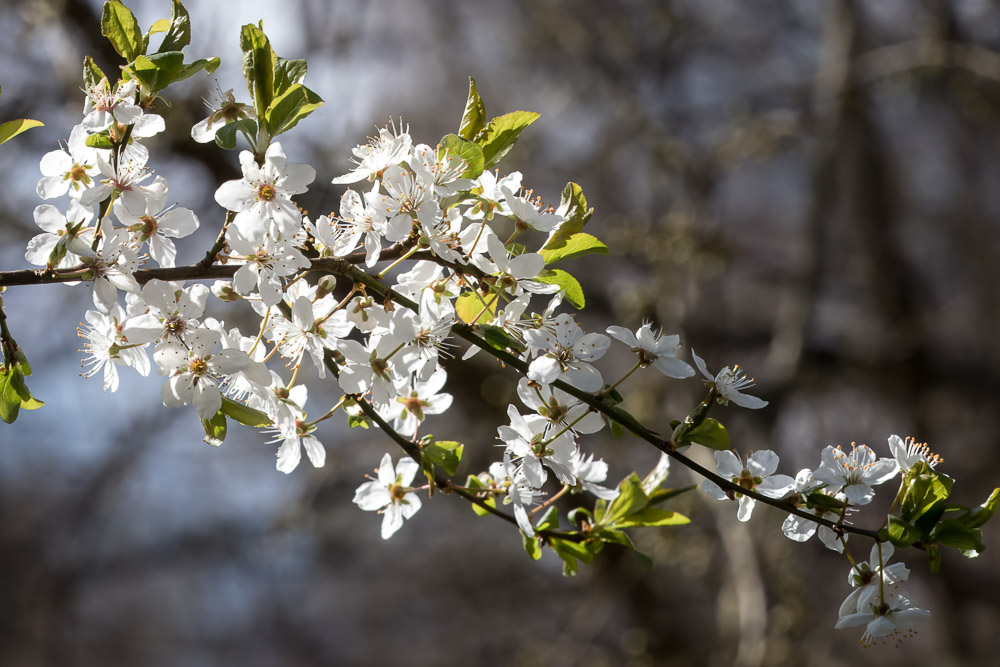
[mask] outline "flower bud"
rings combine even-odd
[[[336,278],[332,275],[325,275],[317,282],[317,298],[322,298],[333,292],[336,286]]]
[[[232,283],[228,281],[220,281],[215,282],[211,289],[212,293],[220,300],[224,302],[233,302],[242,299],[243,297],[236,293],[233,289]]]

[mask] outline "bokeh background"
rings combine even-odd
[[[751,370],[770,406],[757,412],[720,409],[738,450],[775,449],[787,473],[817,465],[822,446],[864,441],[887,455],[886,438],[895,433],[929,441],[956,482],[957,501],[978,505],[997,484],[1000,267],[1000,6],[986,0],[761,1],[379,0],[262,0],[237,3],[189,2],[194,32],[189,57],[221,56],[223,66],[168,90],[167,132],[150,141],[152,168],[168,178],[174,198],[201,216],[201,233],[180,246],[179,264],[199,258],[222,223],[213,188],[238,174],[236,155],[190,142],[189,128],[206,114],[201,99],[216,87],[242,89],[238,27],[262,19],[278,55],[309,59],[308,83],[327,103],[282,140],[290,159],[315,165],[320,176],[301,204],[315,214],[335,209],[343,188],[324,185],[348,168],[349,149],[391,118],[402,117],[417,141],[429,143],[458,127],[470,75],[476,77],[490,115],[526,108],[542,114],[502,165],[554,205],[566,180],[579,182],[596,212],[588,230],[606,241],[613,254],[570,264],[589,296],[581,321],[595,330],[654,319],[717,367],[738,362]],[[102,394],[98,380],[78,378],[77,326],[90,302],[89,287],[12,288],[3,296],[11,327],[36,368],[29,385],[48,405],[0,429],[0,665],[444,665],[797,665],[993,665],[1000,614],[997,526],[988,526],[985,555],[971,562],[947,551],[941,573],[930,576],[921,552],[905,553],[915,598],[934,615],[903,648],[858,648],[859,630],[834,631],[838,605],[847,593],[847,561],[814,541],[799,546],[780,535],[781,513],[760,506],[748,526],[735,521],[735,507],[692,492],[674,506],[695,519],[690,526],[637,533],[636,541],[657,563],[649,573],[629,554],[610,548],[574,579],[564,579],[554,554],[532,563],[509,525],[475,517],[463,501],[437,496],[388,543],[378,539],[378,518],[352,505],[353,491],[392,444],[384,437],[330,420],[321,429],[329,464],[286,476],[274,471],[274,446],[252,431],[233,430],[221,449],[204,446],[193,411],[162,408],[158,379],[125,374],[118,394]],[[0,150],[0,269],[24,268],[23,248],[32,235],[38,158],[67,136],[83,109],[79,66],[87,53],[112,72],[117,58],[99,34],[100,2],[78,0],[6,0],[0,7],[0,118],[32,117],[46,122]],[[456,406],[430,430],[467,443],[463,472],[481,471],[495,454],[495,431],[514,388],[514,376],[479,355],[472,364],[448,364]],[[646,374],[624,385],[628,409],[655,429],[686,413],[699,398],[700,385]],[[584,444],[610,463],[613,478],[652,467],[658,454],[636,440],[601,434]],[[167,0],[129,2],[144,27],[170,12]],[[619,345],[604,360],[605,377],[614,377],[631,363]],[[213,314],[239,324],[246,315],[216,304]],[[335,392],[314,389],[314,411]],[[693,482],[675,466],[672,486]]]

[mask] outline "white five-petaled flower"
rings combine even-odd
[[[908,437],[904,440],[897,435],[891,435],[888,440],[888,444],[893,457],[897,461],[900,471],[904,474],[909,471],[911,467],[921,461],[933,468],[942,460],[940,456],[930,451],[929,446],[925,443],[918,443],[913,437]]]
[[[332,180],[332,184],[344,184],[353,183],[364,180],[372,180],[382,177],[384,171],[391,165],[397,165],[409,159],[412,146],[412,141],[408,131],[401,123],[398,131],[394,124],[380,129],[378,137],[369,138],[367,145],[360,145],[351,150],[355,157],[350,160],[357,166],[350,172]]]
[[[893,544],[886,542],[873,545],[868,563],[863,561],[850,569],[847,581],[853,590],[843,602],[839,611],[840,617],[870,610],[873,604],[877,606],[882,591],[897,589],[899,584],[907,580],[909,571],[903,563],[886,566],[894,552]]]
[[[745,465],[735,453],[727,450],[714,452],[719,474],[744,489],[754,491],[770,498],[782,498],[794,488],[795,480],[785,474],[773,474],[779,463],[778,457],[773,451],[767,450],[756,451],[748,458]],[[750,519],[756,500],[746,495],[731,491],[723,491],[716,483],[705,479],[701,488],[718,500],[735,499],[738,495],[739,507],[737,518],[744,523]]]
[[[113,90],[106,78],[86,89],[87,98],[85,102],[84,112],[85,116],[81,124],[85,130],[91,133],[101,132],[109,127],[113,123],[128,125],[135,123],[142,115],[142,110],[135,102],[136,80],[119,81]]]
[[[529,484],[534,488],[539,488],[545,483],[547,476],[542,463],[552,469],[561,482],[575,486],[577,480],[572,469],[572,458],[576,448],[572,435],[564,429],[555,430],[555,435],[549,435],[548,420],[537,414],[522,416],[514,406],[510,405],[507,410],[511,425],[498,427],[499,438],[505,443],[508,452],[512,457],[521,459],[521,468]]]
[[[149,196],[141,202],[143,206],[135,208],[135,204],[140,203],[133,197],[130,204],[120,199],[114,203],[113,210],[119,221],[128,228],[133,235],[133,246],[138,250],[143,243],[148,243],[149,255],[162,267],[175,267],[176,249],[171,238],[183,238],[194,232],[199,226],[198,218],[192,210],[182,207],[166,207],[167,192],[164,188],[149,191]]]
[[[312,166],[300,163],[286,164],[286,157],[280,143],[273,143],[267,149],[263,166],[258,165],[250,151],[242,151],[239,158],[244,178],[223,183],[215,193],[215,201],[225,208],[237,213],[232,222],[244,238],[254,242],[260,242],[266,234],[290,240],[301,227],[302,215],[290,196],[304,193],[315,177],[315,171]]]
[[[341,197],[339,217],[332,219],[322,215],[315,223],[318,240],[332,251],[335,256],[342,257],[354,251],[362,238],[366,254],[365,265],[371,268],[379,261],[381,250],[381,240],[387,231],[386,218],[372,205],[378,196],[378,185],[377,181],[372,190],[361,194],[349,189]]]
[[[884,643],[891,641],[898,647],[905,638],[913,636],[916,632],[913,628],[916,624],[925,621],[930,615],[929,611],[914,607],[910,599],[893,591],[886,590],[882,601],[877,599],[866,610],[841,616],[835,625],[836,629],[841,629],[866,625],[866,630],[859,643],[865,647],[873,646],[879,639]]]
[[[234,273],[233,284],[235,292],[246,297],[256,288],[264,305],[270,307],[281,301],[283,293],[282,278],[290,276],[310,266],[309,260],[288,241],[277,240],[272,236],[268,235],[255,239],[245,236],[240,228],[230,227],[227,234],[227,240],[234,251],[245,263]]]
[[[118,365],[132,366],[143,376],[148,375],[150,368],[149,358],[143,348],[145,344],[131,344],[123,332],[125,321],[124,313],[118,304],[114,304],[107,314],[96,311],[88,310],[85,317],[89,326],[78,328],[78,335],[86,340],[82,351],[87,355],[84,359],[84,365],[90,367],[82,375],[89,378],[103,369],[103,390],[113,392],[117,390],[119,381],[117,369]]]
[[[88,226],[93,216],[91,209],[82,205],[77,201],[72,201],[64,215],[53,205],[41,205],[35,208],[33,215],[35,223],[45,232],[30,239],[24,256],[30,263],[51,268],[67,268],[79,265],[83,257],[93,257],[97,254],[91,248],[94,229]]]
[[[550,294],[559,291],[559,286],[534,280],[545,267],[545,259],[539,253],[526,253],[513,257],[509,257],[503,243],[494,235],[490,235],[487,240],[487,246],[489,254],[500,274],[497,284],[498,287],[516,296],[520,294],[522,290],[534,293]]]
[[[827,490],[832,493],[843,493],[849,501],[857,505],[869,504],[874,496],[873,486],[880,484],[894,477],[899,471],[899,464],[896,460],[884,458],[877,460],[875,452],[865,445],[852,444],[852,450],[850,455],[839,447],[826,446],[821,454],[821,466],[812,474],[816,481],[827,484]]]
[[[377,511],[383,514],[383,520],[381,526],[381,539],[388,539],[403,525],[403,521],[412,517],[421,508],[421,501],[410,485],[421,466],[410,457],[401,458],[394,469],[391,458],[387,452],[382,459],[377,470],[378,479],[363,483],[357,490],[353,501],[364,511]]]
[[[504,195],[504,199],[509,210],[509,216],[514,219],[517,225],[543,232],[550,232],[560,223],[564,221],[564,217],[543,204],[539,199],[531,200],[526,197],[517,196],[506,186],[499,187]]]
[[[827,526],[818,524],[814,521],[794,514],[789,514],[782,523],[782,533],[790,539],[797,542],[804,542],[816,534],[824,545],[831,550],[842,553],[844,548],[841,538],[836,532]],[[811,468],[801,469],[797,474],[792,492],[797,495],[811,492],[822,484],[813,479]],[[809,514],[838,521],[839,517],[835,513],[816,504],[813,508],[800,507],[801,510]],[[848,540],[849,534],[843,534],[843,541]],[[822,489],[817,492],[831,495]]]
[[[665,335],[661,332],[653,333],[652,324],[646,323],[641,326],[635,334],[623,327],[613,326],[607,328],[607,333],[613,337],[629,346],[632,351],[637,354],[640,364],[644,366],[651,364],[662,373],[672,378],[683,379],[694,375],[694,369],[688,364],[675,357],[681,348],[678,335]]]
[[[307,456],[314,467],[319,468],[324,467],[326,458],[326,452],[321,442],[313,435],[317,426],[308,424],[305,420],[306,414],[299,410],[289,428],[280,428],[276,430],[276,435],[272,442],[282,442],[276,454],[276,469],[281,472],[289,474],[296,469],[301,460],[302,449],[305,449]]]
[[[765,407],[768,402],[756,397],[743,394],[741,391],[755,385],[755,379],[747,378],[738,365],[724,368],[714,377],[707,369],[705,362],[692,350],[692,356],[699,370],[715,387],[723,404],[728,404],[730,401],[742,407],[750,409],[757,409]]]
[[[433,148],[423,143],[414,148],[408,163],[418,178],[431,188],[434,194],[439,197],[446,197],[461,191],[470,189],[475,185],[473,180],[462,177],[468,166],[467,161],[440,146]]]
[[[530,365],[527,377],[531,380],[545,384],[561,379],[584,391],[595,391],[601,388],[603,382],[600,372],[589,363],[602,357],[610,344],[610,339],[603,334],[585,333],[568,314],[561,314],[554,319],[554,331],[550,332],[543,329],[533,329],[525,332],[524,337],[529,346],[541,354]]]
[[[256,119],[256,115],[252,106],[236,102],[232,88],[224,92],[218,90],[217,99],[212,102],[206,100],[206,104],[211,110],[210,115],[193,126],[191,130],[191,136],[197,143],[207,143],[214,140],[218,131],[230,123],[245,119]]]
[[[174,344],[162,348],[156,358],[160,373],[169,377],[160,390],[165,407],[178,407],[192,403],[201,419],[212,419],[222,406],[222,398],[218,385],[218,377],[232,374],[250,368],[254,362],[243,352],[233,349],[225,349],[214,353],[222,335],[217,331],[199,329],[185,338],[187,349]],[[261,378],[266,383],[267,377]],[[265,368],[263,374],[268,375]]]
[[[79,199],[83,205],[90,206],[115,193],[132,210],[144,210],[147,197],[159,195],[166,190],[166,182],[162,179],[156,179],[149,185],[142,185],[154,173],[146,167],[146,157],[125,153],[119,160],[117,169],[103,159],[100,155],[96,157],[98,168],[103,177],[98,184],[82,192]]]
[[[98,172],[96,159],[97,149],[86,146],[87,133],[82,126],[78,125],[72,129],[65,149],[56,150],[45,154],[40,161],[40,170],[43,175],[36,187],[36,193],[43,199],[50,199],[68,194],[77,199],[83,191],[92,186],[94,178]]]

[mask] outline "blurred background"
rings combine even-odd
[[[261,19],[279,56],[309,59],[308,83],[327,103],[282,140],[290,161],[314,164],[319,176],[300,204],[314,214],[336,210],[343,189],[327,183],[348,168],[349,149],[391,118],[403,117],[417,142],[431,143],[457,129],[472,74],[492,116],[522,108],[542,113],[502,165],[554,206],[566,181],[579,182],[596,212],[588,228],[613,251],[566,266],[583,282],[589,303],[579,321],[595,330],[652,319],[701,354],[713,369],[738,362],[750,370],[769,406],[762,410],[718,409],[738,451],[773,448],[787,473],[817,465],[822,446],[864,441],[886,456],[891,433],[929,441],[957,482],[955,501],[975,506],[997,485],[1000,260],[1000,4],[986,0],[766,1],[384,0],[258,0],[239,3],[188,3],[194,29],[189,58],[221,56],[221,68],[168,89],[167,131],[149,141],[152,168],[170,181],[172,197],[201,216],[200,234],[179,244],[178,264],[200,259],[224,217],[211,198],[218,183],[240,176],[235,153],[193,143],[188,136],[216,85],[246,100],[238,46],[239,25]],[[252,430],[233,429],[221,449],[206,446],[193,411],[161,407],[158,380],[125,372],[118,394],[101,393],[99,380],[78,378],[77,326],[91,302],[88,286],[11,288],[4,296],[9,324],[35,367],[29,386],[47,405],[0,429],[0,665],[442,665],[804,665],[993,665],[1000,617],[997,525],[987,526],[986,554],[971,562],[948,550],[940,574],[930,575],[921,551],[906,552],[914,597],[934,615],[902,648],[858,648],[861,629],[834,631],[838,606],[848,592],[848,562],[813,540],[800,546],[780,535],[781,513],[760,506],[747,526],[735,521],[735,506],[691,492],[673,506],[693,518],[691,526],[640,531],[635,540],[657,563],[646,572],[631,554],[610,548],[574,579],[563,578],[554,553],[532,563],[508,524],[475,517],[464,502],[438,495],[388,543],[379,538],[379,518],[351,504],[354,490],[392,446],[386,437],[330,419],[318,432],[329,453],[325,469],[302,465],[289,477],[274,471],[274,446]],[[33,117],[47,124],[10,142],[0,151],[0,270],[24,268],[23,249],[32,235],[38,158],[66,138],[83,111],[80,71],[86,53],[111,73],[119,62],[99,33],[100,1],[6,0],[0,8],[0,119]],[[480,354],[472,364],[448,364],[454,409],[425,430],[467,443],[463,474],[486,467],[516,378]],[[626,407],[655,430],[682,416],[700,399],[701,385],[646,373],[625,383]],[[612,479],[653,467],[658,454],[642,442],[602,433],[583,445],[610,463]],[[167,0],[130,1],[143,28],[170,13]],[[620,345],[603,360],[604,377],[616,377],[632,363]],[[212,315],[246,325],[245,313],[214,303]],[[309,402],[315,412],[335,395],[313,388]],[[675,466],[669,485],[696,482]],[[867,557],[870,544],[852,539],[857,556]]]

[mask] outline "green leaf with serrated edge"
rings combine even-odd
[[[263,118],[274,97],[274,69],[276,58],[268,39],[263,31],[261,22],[260,26],[249,24],[243,26],[241,30],[240,46],[243,53],[243,71],[250,95],[254,100],[254,106],[258,118]]]
[[[475,137],[475,141],[482,148],[484,156],[484,169],[490,169],[501,160],[514,145],[520,133],[540,116],[537,112],[514,111],[495,118]]]
[[[496,305],[498,298],[493,294],[484,297],[481,293],[475,290],[464,291],[456,300],[455,307],[457,316],[465,323],[471,323],[478,320],[487,322],[493,320],[496,314]]]
[[[452,475],[456,474],[464,449],[464,445],[458,442],[452,441],[433,441],[421,449],[424,463],[439,465],[448,475]]]
[[[1000,504],[1000,488],[996,488],[982,505],[972,509],[965,515],[957,519],[970,528],[975,528],[980,527],[990,520]]]
[[[684,432],[676,444],[698,444],[712,449],[724,451],[730,449],[730,440],[728,432],[722,424],[713,418],[705,418],[699,425]]]
[[[279,96],[274,98],[264,117],[265,126],[272,137],[292,129],[298,122],[323,105],[323,100],[315,93],[301,84],[295,83]]]
[[[446,151],[449,155],[458,157],[466,161],[467,167],[462,174],[463,178],[476,179],[484,170],[484,154],[479,145],[454,134],[447,134],[441,140],[439,146],[442,153]]]
[[[546,261],[546,265],[550,265],[566,259],[591,254],[608,254],[608,247],[595,237],[585,233],[580,232],[567,237],[562,237],[553,243],[547,243],[539,252]]]
[[[190,43],[191,31],[189,14],[179,0],[173,0],[170,18],[166,35],[157,52],[180,51]]]
[[[117,0],[108,0],[104,5],[101,22],[101,33],[109,40],[116,51],[126,62],[130,62],[143,53],[144,38],[133,14],[126,6]]]
[[[907,475],[909,483],[901,501],[899,515],[904,521],[913,522],[936,506],[940,505],[942,509],[951,491],[953,480],[946,475],[933,471],[925,462],[920,461],[911,468]]]
[[[618,484],[619,495],[609,504],[601,517],[597,521],[600,526],[613,526],[618,521],[628,515],[643,509],[648,505],[648,497],[642,488],[642,484],[637,474],[633,472]]]
[[[560,269],[547,269],[534,278],[535,281],[559,286],[563,294],[564,300],[578,309],[583,309],[585,305],[584,293],[580,284],[572,275]]]
[[[478,92],[474,78],[469,77],[469,92],[467,102],[459,128],[458,135],[464,139],[473,140],[482,131],[485,126],[485,109],[483,101]]]
[[[561,194],[561,201],[559,206],[556,210],[556,214],[564,218],[563,222],[559,223],[550,233],[544,247],[548,247],[551,244],[557,244],[561,241],[581,232],[593,214],[593,208],[588,208],[587,201],[580,186],[573,182],[569,182],[564,188]]]
[[[533,536],[528,535],[520,530],[524,548],[529,557],[535,560],[540,560],[542,553],[542,551],[537,539]]]
[[[305,60],[299,59],[285,59],[277,56],[274,69],[274,96],[280,96],[293,85],[299,83],[303,82],[307,72],[307,64]]]
[[[43,126],[42,122],[36,120],[26,119],[18,119],[5,122],[0,125],[0,145],[21,133],[33,128]]]
[[[210,420],[202,419],[201,420],[205,434],[203,441],[212,446],[220,446],[226,438],[227,432],[227,423],[225,414],[221,410],[214,416]]]
[[[622,519],[615,522],[615,526],[620,529],[633,527],[654,526],[681,525],[690,523],[690,519],[683,515],[675,512],[651,507],[647,507],[639,511],[629,514]]]
[[[250,407],[224,396],[222,400],[221,412],[236,421],[244,425],[254,427],[264,427],[272,425],[272,421],[264,412]]]
[[[889,524],[886,530],[889,541],[897,548],[906,548],[913,544],[919,537],[915,528],[895,515],[889,516]]]
[[[85,88],[90,88],[98,84],[107,77],[90,56],[86,56],[84,60],[83,71],[83,79]]]
[[[931,533],[930,541],[965,552],[974,551],[978,553],[986,549],[982,541],[982,533],[979,529],[971,528],[954,519],[949,519],[938,524]]]
[[[488,344],[499,350],[505,350],[510,349],[518,352],[522,352],[526,350],[526,345],[508,335],[505,330],[498,326],[478,324],[479,331]]]
[[[85,144],[86,146],[94,148],[112,148],[113,144],[110,139],[106,134],[94,134],[87,137]]]

